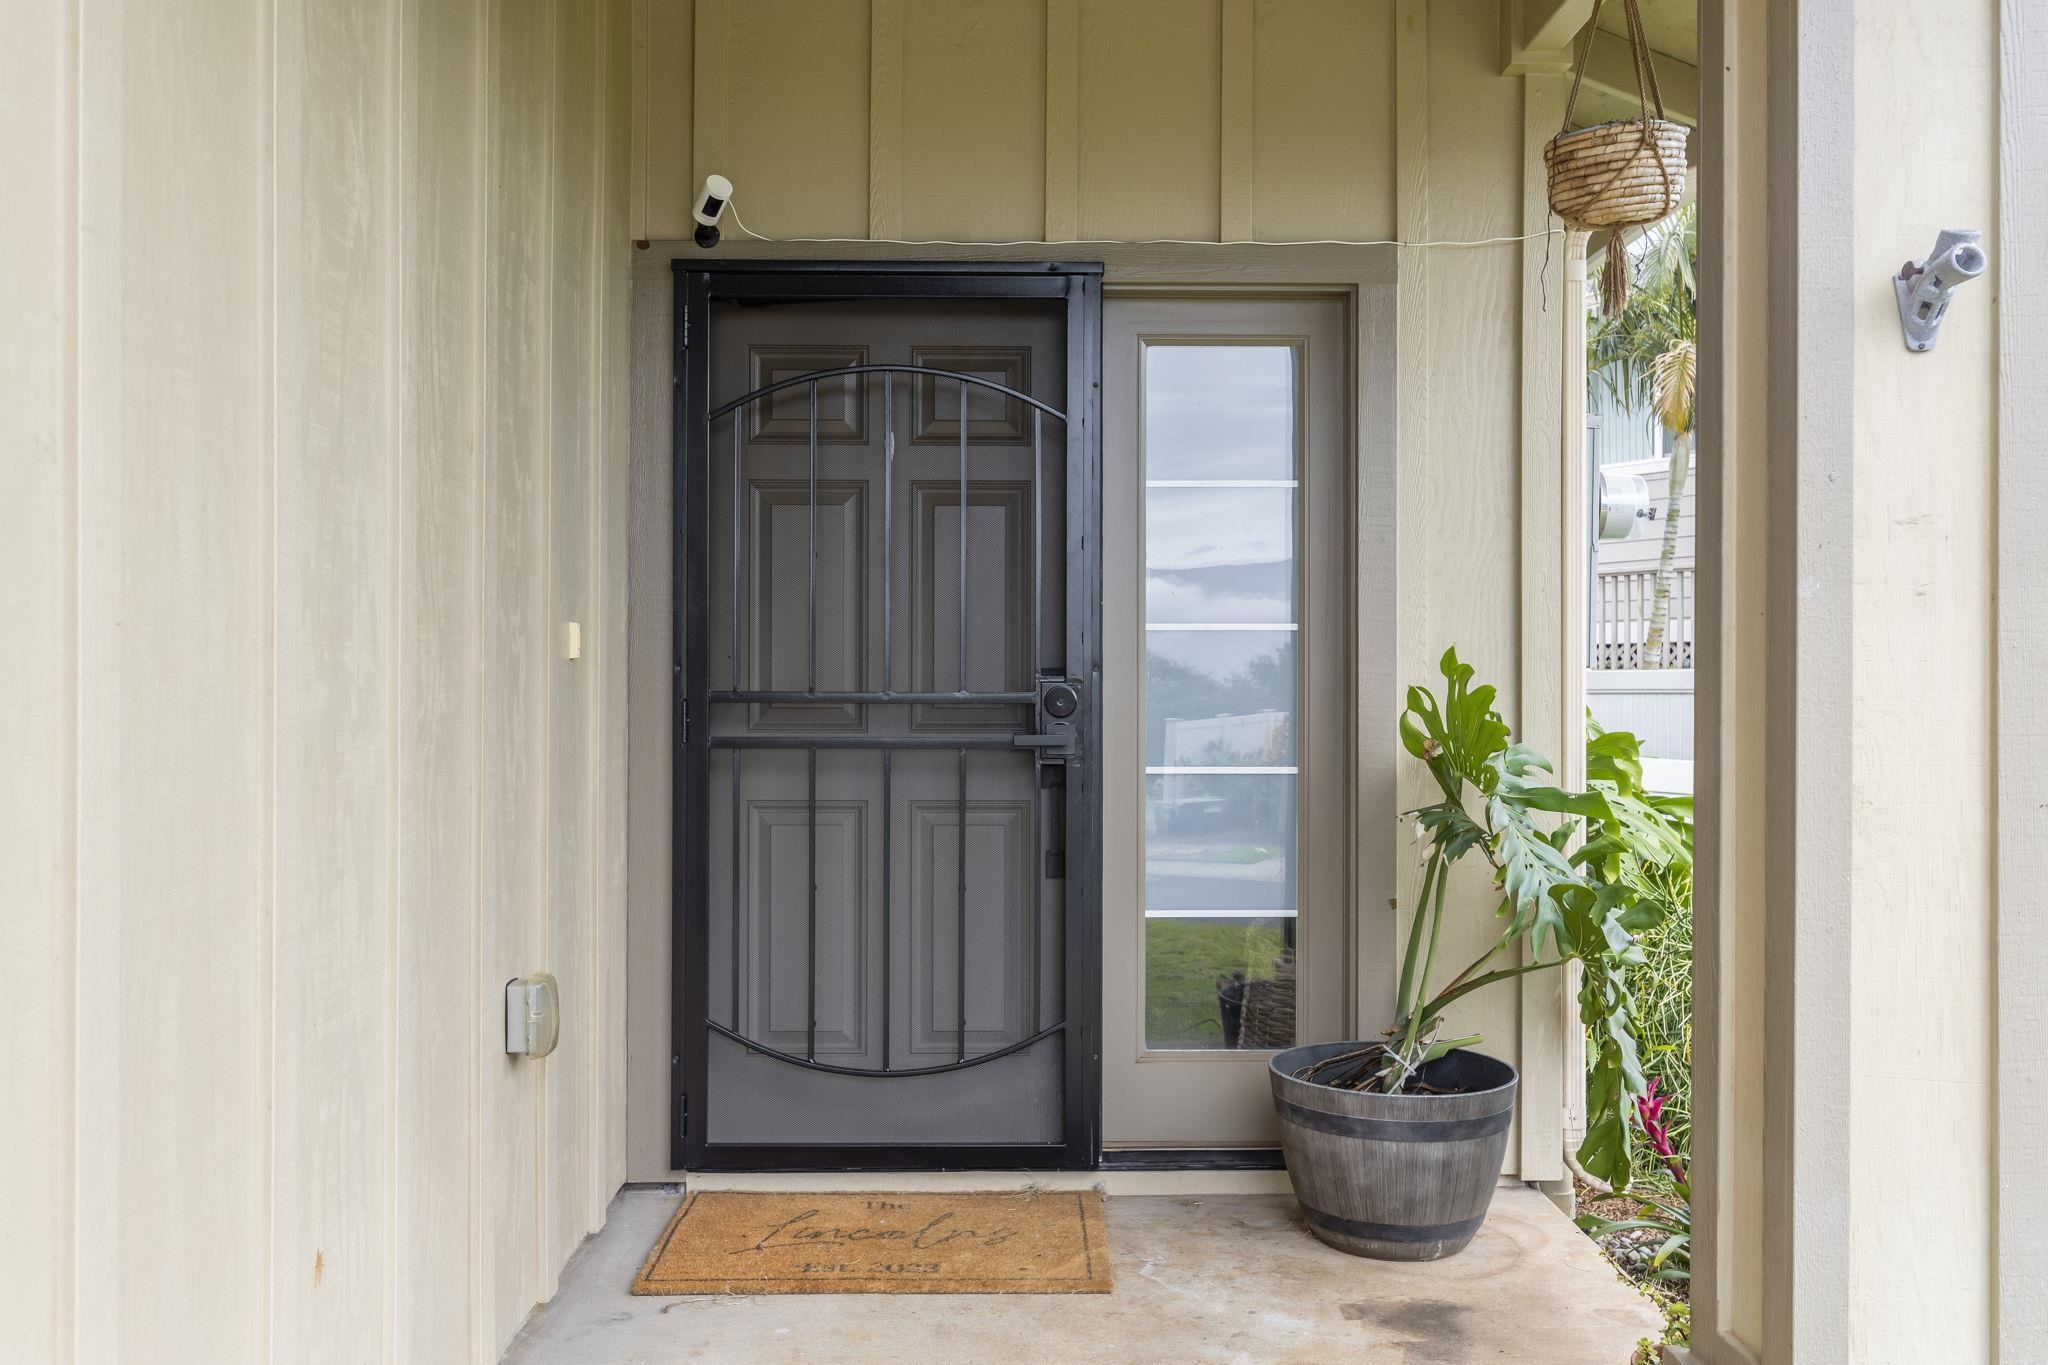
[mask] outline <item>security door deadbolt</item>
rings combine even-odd
[[[1056,678],[1040,678],[1038,684],[1040,713],[1039,732],[1012,735],[1011,742],[1014,747],[1035,751],[1037,763],[1065,762],[1077,753],[1077,732],[1074,717],[1079,708],[1079,695],[1075,685]]]

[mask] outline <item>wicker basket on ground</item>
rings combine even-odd
[[[1239,1032],[1239,1046],[1248,1049],[1275,1049],[1293,1046],[1296,1042],[1296,968],[1294,953],[1289,950],[1276,960],[1274,977],[1248,980],[1244,983],[1243,1008]]]

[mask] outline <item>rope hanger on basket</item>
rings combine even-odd
[[[1602,279],[1603,314],[1614,318],[1625,305],[1630,284],[1623,229],[1661,221],[1677,208],[1686,180],[1685,152],[1689,129],[1667,118],[1637,0],[1622,0],[1637,86],[1639,116],[1574,131],[1571,120],[1595,43],[1603,0],[1593,0],[1559,134],[1544,149],[1550,205],[1570,229],[1613,229]]]

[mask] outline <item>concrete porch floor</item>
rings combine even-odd
[[[507,1365],[626,1365],[631,1362],[707,1361],[727,1365],[908,1360],[924,1365],[1073,1361],[1139,1363],[1387,1362],[1391,1365],[1510,1361],[1523,1365],[1624,1365],[1637,1339],[1659,1332],[1659,1313],[1621,1279],[1560,1211],[1534,1188],[1503,1185],[1475,1242],[1460,1256],[1424,1265],[1356,1259],[1322,1246],[1302,1228],[1296,1203],[1285,1195],[1112,1195],[1105,1201],[1116,1287],[1109,1295],[1037,1296],[845,1295],[635,1298],[627,1287],[680,1199],[664,1189],[624,1189],[613,1202],[608,1223],[568,1262],[556,1298],[536,1311],[504,1356]]]

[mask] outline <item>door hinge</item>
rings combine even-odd
[[[691,314],[687,306],[682,310],[681,325],[682,348],[687,349],[690,343],[690,332]]]
[[[689,704],[680,667],[676,667],[674,671],[676,744],[685,746],[688,744],[690,723]]]
[[[1044,877],[1049,880],[1061,880],[1065,878],[1065,861],[1064,852],[1060,850],[1045,850],[1044,855]]]
[[[678,1135],[687,1138],[688,1132],[689,1107],[687,1094],[678,1095]]]

